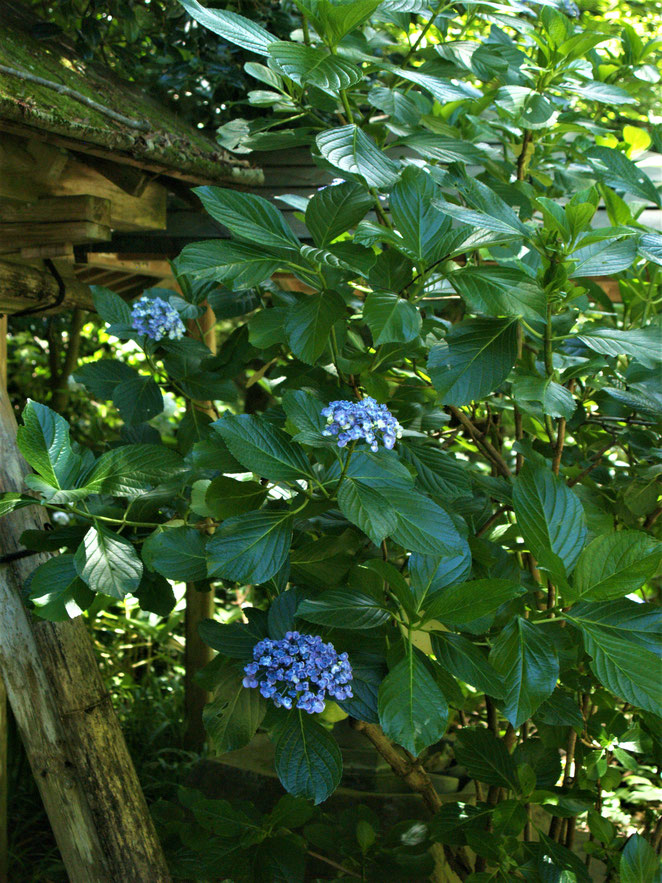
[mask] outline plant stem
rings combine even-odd
[[[488,439],[482,437],[468,416],[458,408],[449,405],[449,411],[462,425],[467,430],[471,437],[495,465],[498,471],[503,477],[510,478],[512,474],[510,469],[502,456],[499,452],[491,443]]]

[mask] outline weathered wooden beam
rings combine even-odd
[[[162,258],[154,259],[138,254],[133,255],[129,254],[121,255],[112,253],[96,252],[90,252],[85,255],[86,264],[79,267],[101,267],[106,269],[161,278],[171,276],[172,272],[168,261]]]
[[[148,183],[156,176],[140,168],[124,164],[119,164],[104,158],[77,153],[80,160],[106,178],[130,196],[141,197]]]
[[[0,253],[10,253],[18,251],[23,247],[34,245],[40,246],[51,243],[68,243],[79,244],[90,242],[108,241],[111,237],[110,227],[88,221],[65,221],[54,223],[0,223]]]
[[[0,261],[0,313],[10,314],[34,307],[44,307],[46,315],[53,310],[48,307],[58,298],[59,288],[57,280],[47,269],[16,261],[5,259]],[[90,310],[94,309],[89,287],[72,276],[67,275],[63,277],[65,282],[65,295],[61,305],[56,310],[60,310],[78,306]],[[66,268],[62,265],[58,265],[61,273],[66,273]]]
[[[40,199],[30,203],[21,203],[14,201],[0,200],[0,224],[11,223],[30,223],[41,222],[54,223],[66,221],[88,221],[109,227],[111,223],[111,204],[109,199],[87,194],[53,197]]]
[[[163,883],[171,879],[112,704],[100,674],[86,625],[80,617],[62,624],[36,620],[25,610],[20,594],[27,575],[48,556],[41,555],[0,564],[0,669],[23,743],[71,883],[118,883],[124,881]],[[15,445],[16,422],[5,391],[0,394],[0,491],[21,491],[26,467]],[[43,527],[44,519],[41,508],[30,507],[0,518],[0,548],[4,554],[19,551],[22,530]]]

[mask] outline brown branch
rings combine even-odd
[[[509,479],[512,474],[510,469],[502,456],[489,440],[483,437],[468,416],[458,408],[449,405],[449,411],[464,427],[475,442],[483,451],[493,463],[500,475]]]
[[[555,452],[552,464],[552,471],[558,476],[560,467],[566,432],[566,427],[567,423],[566,418],[561,418],[558,425],[557,438]]]
[[[58,382],[54,390],[51,404],[54,411],[60,412],[64,407],[69,396],[68,379],[77,367],[79,354],[81,333],[85,320],[85,311],[77,307],[73,310],[68,337],[68,343],[63,365],[58,377]]]
[[[63,84],[54,82],[21,70],[0,64],[0,72],[15,77],[19,79],[49,88],[58,93],[65,95],[130,128],[142,131],[148,131],[150,127],[147,121],[135,120],[125,116],[91,99],[79,92]]]
[[[496,522],[506,510],[507,507],[504,506],[500,506],[483,524],[476,532],[476,537],[479,537],[485,534]]]
[[[373,745],[382,758],[388,763],[394,773],[406,783],[412,791],[419,794],[428,810],[434,815],[442,808],[443,804],[427,772],[420,761],[415,758],[409,760],[404,757],[384,733],[379,725],[352,719],[351,724],[357,731],[362,733]],[[450,867],[461,879],[473,869],[466,865],[463,859],[455,855],[444,844],[443,851],[445,860]]]
[[[662,505],[657,507],[654,511],[649,514],[646,518],[643,525],[644,529],[648,529],[652,528],[662,513]]]
[[[351,870],[339,863],[320,854],[309,849],[306,853],[312,857],[331,866],[347,875],[358,879],[362,879],[361,875]]]
[[[518,157],[517,164],[517,172],[516,179],[519,181],[523,181],[526,175],[530,161],[530,157],[528,148],[532,141],[533,136],[531,130],[525,130],[521,147],[521,151]]]
[[[606,452],[615,445],[613,438],[604,448],[600,450],[592,462],[586,467],[574,478],[567,480],[568,487],[572,487],[593,470],[599,463]]]

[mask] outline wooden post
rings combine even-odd
[[[195,683],[195,674],[211,660],[214,654],[211,648],[202,641],[197,629],[202,620],[213,617],[214,609],[214,592],[199,592],[192,583],[188,583],[186,589],[185,642],[185,710],[186,719],[185,742],[190,749],[200,751],[205,741],[205,732],[202,720],[203,708],[210,698],[209,693]],[[216,353],[215,317],[213,311],[207,306],[206,312],[199,321],[202,334],[195,323],[189,323],[189,329],[193,337],[202,338],[212,353]],[[208,413],[212,412],[212,402],[196,402],[190,406],[195,407]]]
[[[0,670],[23,743],[71,883],[163,883],[171,878],[114,710],[101,678],[86,625],[80,617],[64,623],[51,623],[31,617],[21,602],[21,589],[28,574],[48,556],[36,555],[0,565]],[[23,476],[27,471],[15,444],[16,424],[5,389],[0,391],[0,491],[23,491]],[[44,519],[40,508],[29,506],[0,519],[0,549],[5,556],[19,550],[19,537],[24,529],[42,528]]]

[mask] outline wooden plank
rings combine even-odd
[[[170,876],[109,695],[100,674],[86,625],[81,617],[62,623],[39,622],[28,614],[20,598],[25,579],[48,556],[38,555],[0,565],[0,670],[23,743],[71,883],[113,883],[117,881],[145,881],[165,883]],[[0,399],[0,492],[23,490],[23,477],[27,469],[16,448],[16,421],[6,393]],[[0,519],[0,549],[6,554],[19,551],[22,530],[43,528],[45,518],[41,507],[28,507]]]
[[[73,263],[74,259],[74,251],[72,243],[55,243],[48,245],[29,246],[20,249],[20,257],[27,260],[62,258]]]
[[[143,169],[128,165],[115,162],[102,158],[78,153],[80,160],[106,178],[130,196],[141,197],[148,183],[155,177],[154,173],[147,172]]]
[[[40,222],[55,223],[65,221],[88,221],[110,227],[111,219],[111,204],[109,199],[87,194],[64,196],[40,199],[34,202],[26,203],[10,202],[0,200],[0,224],[9,223],[31,223]]]
[[[0,260],[0,313],[5,312],[10,314],[32,307],[47,307],[58,297],[59,287],[54,275],[44,268],[12,260]],[[88,286],[72,277],[67,277],[64,300],[58,310],[79,306],[89,310],[94,310],[91,294]],[[46,309],[47,314],[52,310]],[[63,266],[60,271],[64,272]]]
[[[86,266],[110,269],[159,278],[163,278],[172,274],[169,262],[164,259],[154,259],[146,258],[141,255],[120,255],[111,253],[89,252],[86,256],[86,264],[77,265],[82,269]]]
[[[11,253],[30,245],[45,245],[51,243],[70,243],[79,244],[88,242],[109,241],[111,237],[111,231],[109,227],[87,221],[72,221],[56,223],[33,223],[29,224],[17,223],[0,224],[0,253]]]
[[[68,156],[65,151],[39,140],[22,138],[4,132],[0,140],[0,198],[31,200],[48,195],[54,183],[58,179],[68,162]]]

